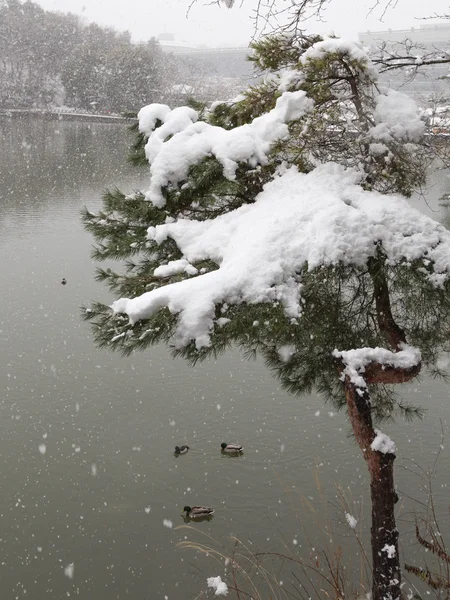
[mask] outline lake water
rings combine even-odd
[[[3,598],[110,600],[115,598],[188,600],[206,591],[206,577],[224,575],[224,564],[176,545],[185,539],[200,541],[204,532],[215,539],[216,548],[233,548],[228,539],[233,534],[257,550],[310,553],[309,535],[313,545],[319,544],[313,510],[323,519],[322,506],[329,511],[338,543],[354,555],[351,532],[339,507],[337,484],[341,485],[356,516],[365,516],[369,501],[367,467],[352,439],[344,411],[338,414],[315,395],[295,398],[285,393],[260,361],[247,362],[236,351],[192,369],[162,346],[127,358],[94,348],[89,326],[80,320],[80,306],[94,300],[113,301],[107,290],[94,281],[94,266],[90,258],[92,239],[83,229],[78,215],[85,204],[92,210],[100,208],[102,190],[111,185],[128,192],[139,188],[146,175],[126,165],[125,157],[130,140],[125,125],[0,120],[0,355],[0,584]],[[406,532],[412,529],[409,517],[415,500],[423,497],[414,461],[426,470],[432,463],[440,445],[441,423],[447,440],[450,414],[449,387],[425,377],[405,388],[404,397],[428,409],[423,421],[406,423],[401,419],[382,427],[398,444],[396,476],[401,499],[398,510],[400,528]],[[434,482],[435,500],[449,535],[448,518],[450,453],[445,441]],[[207,504],[217,509],[213,519],[184,530],[180,513],[185,504]],[[435,175],[427,194],[428,207],[421,199],[415,202],[436,217],[437,197],[450,190],[449,180],[442,172]],[[236,459],[221,456],[220,442],[239,442],[245,446],[245,455]],[[405,558],[418,564],[423,557],[418,547],[406,548]],[[173,446],[186,443],[192,447],[187,456],[173,457]],[[364,520],[364,533],[371,526]]]

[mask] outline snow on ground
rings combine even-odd
[[[376,255],[376,243],[381,243],[389,264],[407,263],[426,256],[428,266],[422,275],[436,286],[442,285],[450,276],[450,233],[443,226],[412,208],[403,197],[365,191],[358,185],[359,174],[334,163],[326,163],[307,174],[301,174],[293,166],[267,184],[254,204],[246,205],[212,220],[196,221],[184,219],[149,228],[148,238],[159,244],[169,237],[174,239],[187,262],[167,265],[168,270],[211,258],[220,268],[148,292],[134,299],[122,298],[112,304],[114,313],[126,313],[132,323],[149,317],[160,308],[168,307],[171,312],[179,314],[175,343],[179,348],[194,339],[198,348],[209,345],[215,317],[215,305],[222,302],[230,304],[273,302],[279,300],[289,318],[301,317],[301,288],[298,284],[300,271],[305,265],[310,271],[322,265],[353,265],[364,268],[369,257]],[[407,356],[406,348],[403,354],[397,352],[395,361]]]

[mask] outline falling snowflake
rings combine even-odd
[[[224,596],[228,594],[228,588],[225,582],[222,581],[220,576],[216,576],[218,577],[211,577],[207,579],[208,588],[209,587],[215,589],[215,594],[216,596],[223,595],[225,595]]]
[[[355,529],[358,522],[356,518],[354,517],[349,513],[345,513],[345,517],[349,525],[352,529]]]
[[[73,579],[74,575],[74,563],[71,563],[64,568],[64,573],[69,579]]]

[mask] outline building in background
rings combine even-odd
[[[182,42],[176,41],[172,33],[163,33],[158,36],[158,40],[164,52],[168,52],[180,59],[188,62],[207,76],[213,76],[227,78],[240,78],[251,79],[253,76],[253,70],[252,65],[247,59],[250,49],[247,47],[236,47],[212,48],[201,46],[195,47]]]
[[[193,46],[186,43],[177,41],[171,33],[163,33],[158,36],[158,41],[164,53],[167,53],[176,69],[176,82],[172,87],[171,97],[168,102],[173,106],[185,104],[190,98],[202,101],[209,102],[220,100],[227,100],[237,96],[255,80],[252,64],[247,59],[250,49],[246,47],[235,47],[213,48],[201,46]]]

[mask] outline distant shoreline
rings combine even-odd
[[[33,116],[45,120],[56,120],[73,121],[86,122],[109,123],[132,123],[135,119],[119,116],[94,114],[78,112],[66,112],[55,110],[23,109],[0,109],[0,117],[12,118],[16,119],[17,118]]]

